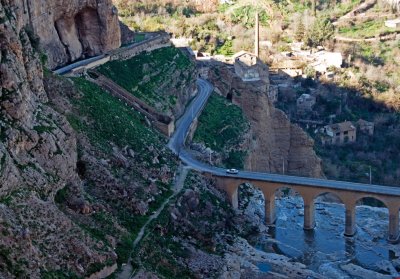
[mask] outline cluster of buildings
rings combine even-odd
[[[305,65],[313,68],[316,72],[320,74],[324,74],[328,78],[332,78],[333,76],[332,68],[341,68],[343,62],[343,58],[341,52],[333,52],[327,51],[322,48],[316,52],[312,52],[312,50],[303,50],[303,43],[291,43],[290,46],[291,50],[277,54],[273,58],[272,68],[286,74],[291,77],[304,76],[303,70]]]
[[[372,136],[374,132],[374,123],[361,119],[355,123],[348,121],[326,125],[316,131],[320,136],[323,145],[329,144],[340,145],[348,143],[356,142],[357,138],[357,130],[366,134]],[[233,61],[235,73],[245,82],[252,82],[263,81],[269,84],[269,79],[268,68],[265,64],[261,62],[257,56],[248,52],[242,51],[233,56]],[[316,97],[310,94],[302,94],[296,101],[296,110],[298,115],[303,115],[308,113],[312,113],[314,105],[316,104]],[[335,54],[326,56],[321,54],[317,57],[322,57],[314,66],[322,71],[326,71],[326,65],[331,65],[337,62],[336,66],[341,66],[341,57]],[[272,102],[276,102],[278,97],[278,86],[274,85],[269,86],[268,96]]]

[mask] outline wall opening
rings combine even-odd
[[[101,24],[97,10],[90,8],[86,8],[81,11],[75,16],[75,22],[78,33],[79,41],[81,42],[83,50],[82,51],[82,56],[87,57],[94,56],[99,53],[102,44],[101,41]]]
[[[232,102],[233,97],[233,93],[231,92],[229,92],[226,97],[226,99],[230,102]]]
[[[241,210],[243,214],[247,215],[251,218],[255,218],[259,219],[263,224],[265,217],[264,205],[265,203],[264,197],[262,191],[255,186],[249,183],[244,183],[239,186],[238,191],[238,206],[239,210]]]
[[[355,210],[358,239],[363,238],[361,241],[368,241],[385,242],[388,235],[389,219],[389,214],[388,209],[384,203],[384,202],[374,197],[363,197],[356,202],[356,208]]]

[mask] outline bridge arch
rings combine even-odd
[[[315,193],[315,194],[313,198],[314,202],[324,199],[323,202],[332,203],[338,203],[343,204],[345,203],[343,198],[342,195],[333,191],[322,191]]]
[[[284,200],[289,197],[291,197],[292,198],[290,202],[294,201],[294,205],[291,211],[290,209],[292,215],[289,217],[299,216],[303,215],[300,212],[304,210],[305,206],[305,200],[301,192],[296,189],[297,188],[290,185],[281,185],[281,186],[275,189],[273,196],[273,201],[275,204],[275,206],[278,205],[275,215],[275,219],[281,209],[282,211],[286,202],[287,203],[289,202]],[[308,213],[304,212],[304,224],[306,223],[306,219],[307,219],[305,215]],[[267,211],[267,206],[266,208],[266,213]]]
[[[330,193],[337,197],[345,206],[345,236],[353,236],[356,232],[356,209],[358,201],[367,198],[374,198],[381,201],[389,211],[389,227],[388,240],[391,242],[396,242],[400,239],[399,218],[400,202],[398,196],[392,193],[387,194],[383,193],[378,194],[372,193],[368,191],[362,192],[358,190],[336,189],[324,188],[316,186],[312,186],[298,185],[294,184],[289,186],[285,183],[263,181],[259,180],[246,179],[239,177],[217,177],[217,187],[225,191],[234,208],[238,208],[238,189],[240,184],[245,183],[250,183],[263,192],[265,203],[265,220],[268,225],[275,223],[276,219],[275,201],[277,190],[288,188],[296,192],[302,197],[304,204],[304,230],[312,230],[315,226],[315,212],[314,207],[315,199],[326,193]]]
[[[360,198],[359,196],[355,202],[356,206],[365,205],[375,207],[384,207],[388,208],[387,201],[384,200],[384,199],[371,195],[361,195]]]
[[[237,195],[238,197],[238,208],[243,209],[247,207],[248,203],[252,202],[252,200],[250,199],[257,198],[261,198],[261,200],[265,202],[265,197],[263,192],[260,187],[257,187],[257,185],[252,183],[246,182],[239,184],[237,189],[238,193]],[[256,210],[253,212],[257,215],[258,211]],[[263,211],[260,215],[261,219],[264,212]]]
[[[398,242],[400,233],[399,226],[399,203],[394,199],[383,197],[378,196],[373,194],[360,194],[354,198],[352,202],[346,202],[346,213],[345,232],[345,236],[353,236],[356,232],[356,226],[357,222],[356,220],[357,206],[365,205],[360,202],[365,201],[369,202],[371,206],[376,207],[383,207],[388,209],[388,233],[387,237],[390,242]],[[360,224],[360,228],[364,226]]]
[[[276,198],[288,195],[292,193],[296,196],[300,196],[302,203],[303,208],[305,204],[303,194],[294,186],[290,185],[286,185],[271,183],[259,182],[259,187],[264,194],[265,206],[265,221],[267,225],[271,225],[275,223],[277,218],[276,209]],[[306,216],[305,219],[306,220]]]

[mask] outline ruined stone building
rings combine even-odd
[[[298,115],[299,114],[304,114],[312,111],[312,109],[316,102],[316,98],[313,96],[309,94],[302,94],[297,100],[296,105]]]
[[[357,121],[356,124],[360,131],[365,133],[371,136],[374,134],[374,123],[361,119]]]
[[[341,144],[355,142],[356,140],[356,133],[357,129],[353,123],[349,121],[344,121],[346,122],[337,123],[329,125],[324,126],[322,129],[323,129],[323,133],[321,137],[321,140],[323,144]]]

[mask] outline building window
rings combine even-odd
[[[348,133],[348,131],[344,131],[344,135],[347,135]]]

